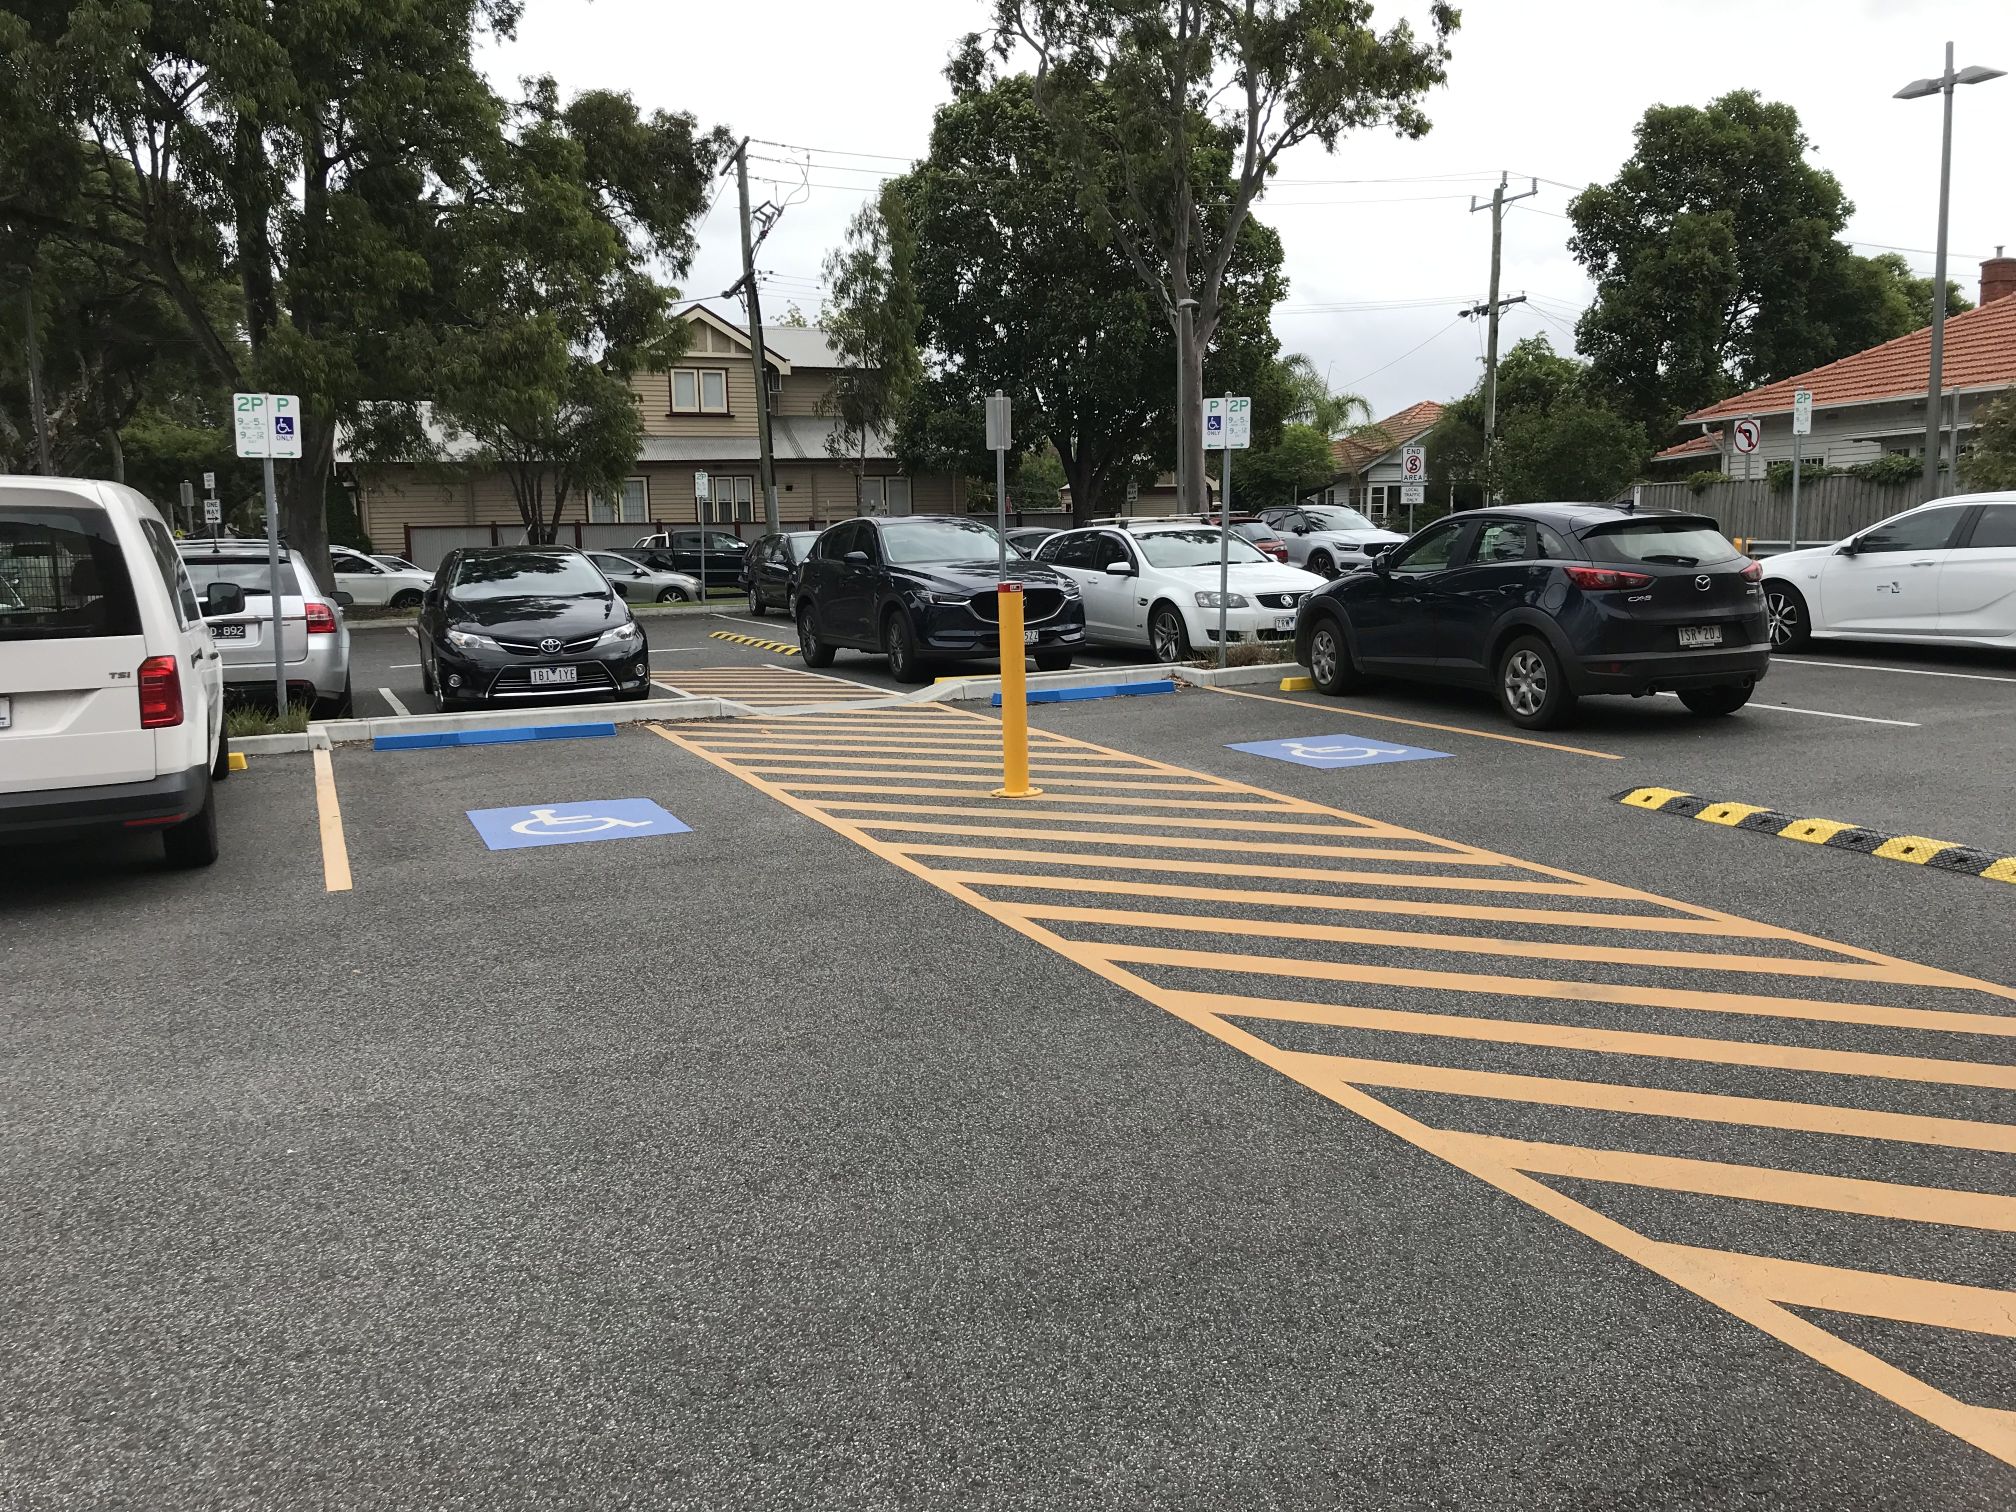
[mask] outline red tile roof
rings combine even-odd
[[[1789,412],[1795,389],[1810,388],[1817,406],[1923,397],[1928,390],[1930,326],[1870,349],[1701,409],[1685,417],[1689,421]],[[2016,296],[2005,296],[1945,322],[1941,390],[1969,390],[2016,386]]]
[[[1332,441],[1333,462],[1341,471],[1356,471],[1429,430],[1442,416],[1445,407],[1437,401],[1421,401],[1365,429],[1356,435]]]
[[[1650,460],[1655,462],[1673,460],[1697,455],[1718,454],[1722,450],[1719,432],[1710,432],[1697,435],[1654,454]]]

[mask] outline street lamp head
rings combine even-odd
[[[2005,76],[2006,71],[1978,66],[1971,66],[1957,72],[1955,76],[1956,83],[1967,84],[1978,83]]]
[[[1900,99],[1916,99],[1939,93],[1943,86],[1940,80],[1921,78],[1912,82],[1896,92],[1893,98]]]

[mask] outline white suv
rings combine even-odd
[[[1043,541],[1035,556],[1076,582],[1083,596],[1088,640],[1148,647],[1160,662],[1187,661],[1197,648],[1216,644],[1219,626],[1220,527],[1202,523],[1171,521],[1065,531]],[[1263,640],[1292,641],[1300,601],[1325,581],[1312,573],[1275,563],[1235,532],[1225,547],[1228,559],[1225,622],[1228,643]]]
[[[159,830],[171,866],[208,866],[219,850],[212,783],[228,773],[220,657],[163,516],[144,496],[122,485],[87,480],[0,476],[0,841],[58,838],[92,830]],[[242,606],[242,590],[212,594],[212,613]]]

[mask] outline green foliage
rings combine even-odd
[[[1689,474],[1682,480],[1693,494],[1698,496],[1710,487],[1731,481],[1725,474],[1719,470],[1704,470]]]
[[[1287,409],[1284,419],[1313,427],[1328,438],[1357,422],[1369,422],[1374,419],[1368,402],[1360,395],[1330,389],[1326,376],[1317,371],[1312,360],[1305,354],[1295,353],[1284,356],[1279,363]]]
[[[1197,346],[1181,375],[1179,416],[1198,415],[1206,385],[1203,359],[1229,307],[1227,283],[1255,203],[1283,153],[1308,140],[1332,151],[1346,131],[1383,125],[1411,138],[1429,129],[1420,101],[1443,80],[1458,13],[1443,0],[1431,0],[1426,40],[1402,20],[1382,33],[1372,28],[1370,0],[1267,0],[1242,6],[1189,0],[995,0],[992,48],[997,59],[1028,46],[1039,60],[1034,101],[1056,130],[1060,152],[1075,167],[1080,203],[1094,237],[1119,247],[1159,319],[1176,325],[1179,300],[1194,299]],[[956,88],[977,85],[987,63],[976,35],[949,69]],[[1201,426],[1184,421],[1185,472],[1202,482]]]
[[[1577,344],[1590,357],[1592,380],[1652,435],[1664,435],[1682,414],[1728,395],[1823,364],[1924,325],[1930,318],[1930,281],[1920,289],[1901,258],[1860,259],[1837,238],[1853,209],[1836,178],[1806,161],[1810,144],[1793,109],[1745,91],[1725,95],[1705,108],[1659,105],[1647,111],[1636,131],[1636,150],[1608,185],[1592,185],[1571,203],[1571,249],[1597,286],[1597,299],[1578,325]]]
[[[1268,449],[1252,451],[1238,456],[1233,467],[1233,507],[1250,511],[1290,503],[1329,482],[1337,470],[1327,432],[1310,425],[1292,424],[1281,426],[1277,443]]]
[[[838,458],[858,456],[864,472],[868,437],[891,430],[924,377],[918,339],[923,319],[917,285],[918,238],[900,180],[893,180],[849,222],[846,245],[826,258],[825,275],[832,296],[824,317],[829,338],[844,364],[823,401],[823,409],[842,423],[828,438],[828,452]]]
[[[1501,356],[1498,379],[1498,443],[1487,467],[1483,442],[1483,384],[1450,405],[1426,439],[1431,491],[1446,496],[1449,483],[1476,488],[1469,505],[1497,495],[1512,503],[1611,499],[1638,474],[1650,450],[1642,428],[1607,405],[1583,364],[1555,352],[1545,336],[1523,339]]]
[[[1018,510],[1031,513],[1054,512],[1061,508],[1061,494],[1068,481],[1062,462],[1053,447],[1046,445],[1021,457],[1016,473],[1017,480],[1011,491],[1011,497]]]
[[[1017,443],[1049,442],[1064,470],[1079,519],[1116,511],[1129,479],[1146,479],[1173,461],[1174,398],[1168,378],[1175,358],[1173,334],[1119,245],[1092,232],[1080,205],[1083,176],[1034,102],[1032,81],[1021,76],[961,84],[955,69],[955,98],[936,114],[928,156],[896,184],[918,233],[914,271],[929,373],[906,406],[896,434],[896,451],[906,468],[993,479],[992,458],[984,451],[983,399],[997,389],[1012,399]],[[1255,394],[1260,432],[1278,421],[1283,404],[1262,383],[1275,366],[1270,311],[1282,291],[1280,245],[1273,232],[1249,217],[1227,276],[1225,311],[1208,365],[1211,382]]]
[[[1963,485],[1971,491],[2016,489],[2016,390],[2011,390],[1983,408],[1977,415],[1972,449],[1962,460],[1961,469]]]

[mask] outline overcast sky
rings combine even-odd
[[[1506,169],[1522,191],[1537,177],[1540,193],[1507,215],[1502,293],[1530,295],[1505,318],[1504,342],[1543,332],[1564,350],[1591,289],[1566,249],[1565,207],[1575,188],[1610,177],[1630,151],[1632,129],[1650,103],[1702,104],[1731,89],[1752,88],[1798,109],[1820,165],[1837,174],[1856,208],[1846,233],[1864,252],[1896,248],[1929,274],[1936,229],[1940,102],[1891,99],[1911,78],[1939,73],[1946,39],[1957,43],[1956,62],[2016,69],[2016,2],[1984,0],[1466,0],[1448,85],[1426,101],[1435,128],[1419,142],[1362,133],[1327,155],[1313,144],[1291,155],[1257,212],[1282,233],[1291,290],[1274,318],[1284,349],[1309,353],[1337,385],[1364,393],[1379,414],[1468,389],[1480,371],[1482,329],[1456,312],[1486,293],[1490,216],[1467,208]],[[750,0],[730,6],[669,5],[661,0],[528,0],[517,39],[485,55],[498,87],[511,91],[518,76],[548,71],[567,89],[624,89],[648,107],[683,110],[771,143],[751,195],[791,204],[760,256],[766,320],[795,302],[816,319],[821,262],[877,180],[925,150],[934,109],[948,97],[941,66],[960,35],[984,22],[985,0]],[[2016,241],[2016,76],[1962,89],[1957,95],[1950,273],[1973,295],[1979,258]],[[700,254],[682,288],[690,295],[718,295],[740,272],[732,176],[699,231]],[[1425,3],[1379,1],[1378,22],[1425,13]]]

